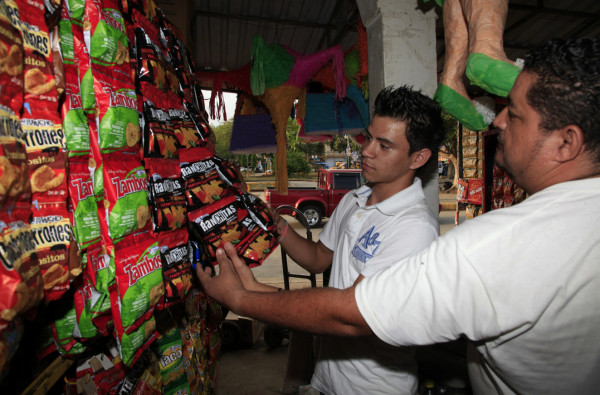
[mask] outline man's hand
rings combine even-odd
[[[203,270],[200,266],[197,267],[196,273],[204,290],[207,294],[218,302],[226,306],[235,312],[246,291],[243,285],[242,279],[255,281],[253,276],[250,270],[242,260],[238,257],[234,247],[229,243],[225,243],[225,250],[221,249],[217,250],[216,255],[219,266],[219,273],[215,277],[211,276],[211,268],[208,267]],[[239,269],[241,276],[237,273]]]
[[[286,228],[287,223],[285,219],[282,218],[278,211],[271,206],[270,203],[267,203],[267,206],[273,218],[273,221],[277,228],[277,234],[278,238],[282,236]]]

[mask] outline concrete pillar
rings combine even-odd
[[[419,0],[356,0],[362,20],[367,32],[368,42],[369,90],[370,108],[372,113],[374,99],[381,89],[389,85],[409,85],[421,90],[425,95],[432,97],[437,86],[437,70],[435,26],[436,15],[433,9],[426,11],[419,9]],[[421,177],[423,181],[426,200],[429,208],[437,217],[439,204],[437,162],[435,159]]]

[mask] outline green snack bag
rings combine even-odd
[[[113,317],[115,321],[120,320],[120,324],[126,333],[130,333],[138,327],[141,322],[147,320],[153,313],[155,307],[163,301],[164,291],[161,257],[157,241],[150,236],[148,232],[142,232],[127,236],[114,245],[117,297],[111,296],[113,303]]]
[[[150,212],[148,206],[148,183],[145,169],[134,155],[114,154],[103,157],[103,174],[105,198],[102,204],[105,212],[105,218],[108,225],[109,237],[114,240],[121,238],[136,231],[141,230],[150,225]]]
[[[98,215],[98,208],[94,191],[94,185],[89,166],[90,162],[90,158],[86,156],[80,156],[76,157],[72,157],[69,162],[69,173],[68,177],[69,195],[73,209],[73,232],[80,249],[84,249],[88,247],[92,244],[100,241],[100,225]]]
[[[105,154],[118,151],[139,152],[139,143],[141,136],[139,118],[141,113],[139,100],[133,84],[130,80],[120,80],[99,71],[94,71],[94,91],[98,106],[98,116],[97,121],[100,153]]]
[[[163,394],[189,393],[189,387],[187,379],[187,375],[184,367],[183,350],[183,344],[180,332],[177,327],[173,327],[164,335],[158,338],[154,346],[154,350],[159,362],[161,373],[163,390]],[[176,392],[181,390],[185,392]]]

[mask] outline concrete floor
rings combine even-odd
[[[250,395],[297,393],[294,386],[293,372],[289,374],[286,382],[287,363],[290,342],[285,338],[279,347],[269,348],[265,342],[263,336],[264,324],[250,320],[243,320],[244,331],[247,335],[242,346],[227,350],[223,350],[218,369],[217,395],[245,394]],[[419,350],[420,371],[425,375],[442,379],[456,387],[464,386],[466,375],[463,356],[464,350],[464,342],[456,342]],[[281,255],[279,247],[260,267],[253,269],[256,277],[262,281],[283,288],[283,272],[281,266]],[[450,211],[455,200],[455,194],[440,193],[440,202],[445,208],[440,214],[440,230],[442,234],[455,227],[455,211]],[[307,280],[291,279],[291,289],[311,286]],[[289,263],[291,273],[306,273],[292,261]],[[305,234],[305,229],[296,221],[289,221],[300,234]],[[312,231],[313,240],[318,240],[319,228]],[[465,222],[465,213],[460,211],[459,223]],[[237,316],[230,314],[227,320],[238,320]],[[468,394],[468,391],[455,391],[454,394]],[[322,278],[317,276],[318,286],[322,285]]]

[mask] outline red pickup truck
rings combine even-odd
[[[288,195],[281,195],[270,188],[265,189],[265,199],[274,208],[284,205],[291,206],[303,212],[308,221],[308,225],[312,228],[319,226],[324,217],[330,217],[339,202],[346,193],[361,186],[363,182],[360,169],[319,169],[317,177],[317,188],[305,187],[296,187],[288,188]],[[284,214],[294,214],[292,213],[287,213],[283,211]]]

